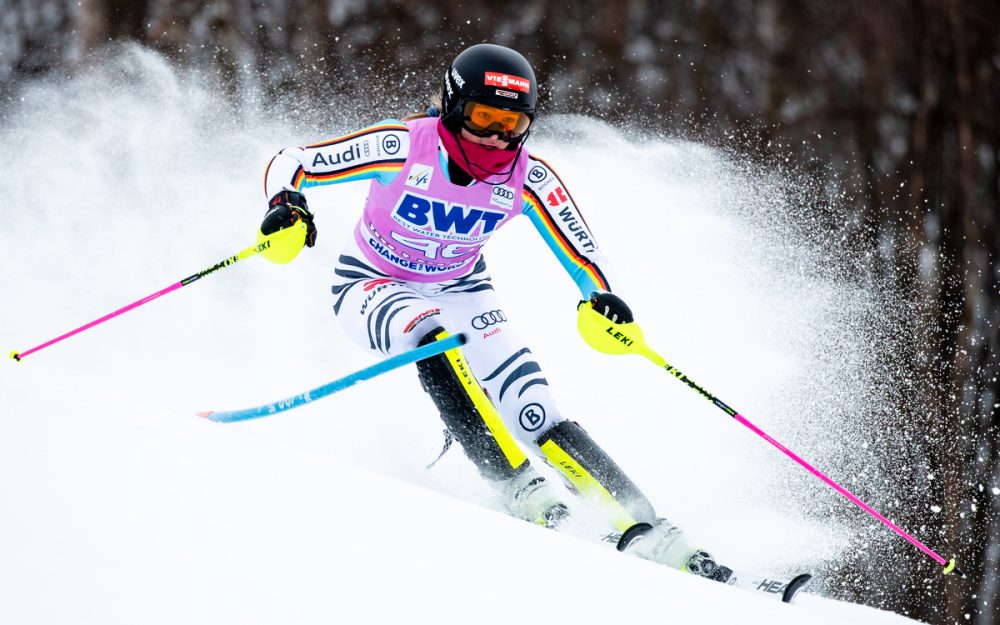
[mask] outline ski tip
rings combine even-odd
[[[10,353],[10,358],[20,363],[21,359],[20,353],[15,350]]]
[[[215,413],[215,411],[203,411],[205,412],[200,412],[196,413],[197,416],[201,418],[210,419],[211,415]]]
[[[782,595],[782,601],[786,603],[790,603],[801,589],[812,579],[812,575],[807,573],[794,577],[791,581],[789,581]]]

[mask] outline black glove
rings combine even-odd
[[[316,243],[317,231],[313,221],[313,217],[308,208],[305,196],[295,191],[283,190],[271,198],[269,202],[269,208],[261,225],[261,233],[267,235],[292,226],[301,219],[305,222],[307,229],[305,245],[312,248]]]
[[[587,302],[598,312],[614,323],[632,323],[634,320],[632,312],[626,303],[620,297],[608,292],[595,292]]]

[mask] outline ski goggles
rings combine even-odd
[[[519,138],[528,128],[533,120],[526,113],[507,110],[477,102],[471,101],[465,103],[463,107],[463,127],[474,136],[485,137],[496,135],[503,140],[509,140]]]

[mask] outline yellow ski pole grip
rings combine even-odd
[[[578,307],[578,329],[582,337],[587,344],[598,352],[614,355],[629,354],[636,354],[646,357],[658,366],[662,367],[666,365],[666,361],[649,347],[641,328],[636,322],[624,323],[615,323],[597,311],[586,301],[582,301]]]
[[[292,261],[305,246],[308,228],[304,220],[300,219],[289,227],[279,230],[269,235],[265,235],[259,230],[257,239],[258,250],[262,257],[277,264],[286,264]]]

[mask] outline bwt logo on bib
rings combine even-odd
[[[441,233],[449,233],[469,235],[481,224],[480,235],[485,235],[495,230],[500,221],[505,218],[507,214],[458,204],[447,204],[441,201],[427,198],[413,193],[407,193],[402,198],[394,211],[393,215],[397,220],[413,226]]]

